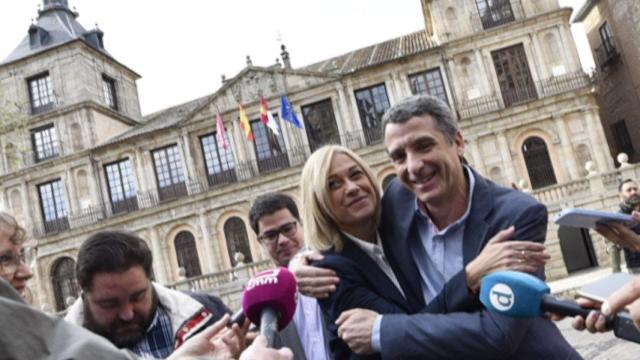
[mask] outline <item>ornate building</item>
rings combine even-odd
[[[596,63],[597,78],[600,91],[597,97],[597,102],[600,108],[600,114],[606,136],[609,141],[611,154],[625,152],[634,163],[640,161],[640,143],[637,139],[640,135],[640,122],[638,116],[640,109],[640,3],[632,0],[587,0],[583,6],[576,14],[573,22],[583,22]]]
[[[144,117],[140,113],[136,86],[137,74],[107,53],[100,29],[86,31],[77,21],[66,0],[46,0],[36,23],[31,25],[22,43],[0,65],[0,89],[11,123],[0,136],[0,199],[2,207],[16,215],[38,242],[38,260],[33,288],[36,303],[51,309],[64,310],[66,299],[77,294],[72,268],[79,245],[90,233],[107,228],[125,228],[139,233],[155,252],[154,277],[162,283],[174,283],[184,276],[201,280],[201,274],[228,272],[243,254],[245,264],[266,260],[249,227],[247,214],[254,197],[268,191],[283,191],[298,199],[299,174],[303,163],[313,150],[326,143],[341,143],[359,152],[372,166],[385,185],[394,175],[381,143],[380,118],[390,105],[411,94],[426,93],[443,98],[455,109],[467,144],[467,160],[482,174],[506,186],[517,184],[548,204],[552,213],[562,206],[593,204],[598,208],[611,207],[612,199],[593,192],[614,188],[617,174],[588,179],[584,164],[591,161],[591,173],[613,171],[595,101],[594,86],[582,71],[569,27],[571,9],[559,7],[557,1],[422,0],[426,29],[294,69],[288,51],[282,46],[282,62],[264,67],[253,65],[248,57],[246,67],[212,94]],[[599,246],[583,235],[580,249],[593,259],[581,265],[568,266],[563,259],[571,258],[559,242],[556,228],[551,225],[548,243],[554,258],[546,273],[554,279],[574,270],[597,265],[597,258],[605,259]],[[281,97],[285,95],[304,124],[303,130],[283,120]],[[260,96],[266,100],[280,131],[274,132],[260,121]],[[245,107],[255,139],[247,142],[238,119],[238,103]],[[216,116],[219,112],[226,129],[226,139],[216,134]]]

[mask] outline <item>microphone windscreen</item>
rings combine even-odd
[[[541,309],[541,303],[544,296],[550,293],[549,287],[540,279],[532,275],[525,273],[513,271],[502,271],[492,273],[484,277],[481,282],[480,300],[489,311],[509,316],[526,318],[542,316],[543,312]]]
[[[270,308],[276,311],[278,315],[278,330],[281,330],[289,324],[295,314],[297,299],[297,284],[294,276],[287,268],[279,267],[280,268],[271,269],[260,272],[250,279],[246,286],[242,296],[242,307],[245,314],[254,324],[259,325],[262,311],[266,308]]]

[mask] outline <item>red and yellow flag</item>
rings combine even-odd
[[[240,105],[239,103],[239,115],[240,125],[245,134],[246,137],[248,141],[253,141],[253,136],[250,124],[244,108],[241,103]]]

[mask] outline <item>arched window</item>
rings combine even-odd
[[[387,191],[386,190],[391,183],[393,179],[394,179],[398,176],[395,174],[390,174],[385,177],[382,182],[382,187],[383,191]]]
[[[74,272],[75,264],[74,260],[68,257],[57,259],[52,268],[51,277],[55,299],[56,311],[61,311],[65,309],[70,305],[68,301],[70,297],[77,298],[79,292]]]
[[[556,184],[557,182],[546,144],[542,138],[534,136],[526,139],[522,146],[522,151],[529,176],[532,189],[535,189]]]
[[[244,256],[244,263],[249,263],[253,262],[250,249],[248,236],[244,222],[238,217],[228,219],[224,226],[224,230],[227,246],[229,256],[232,266],[236,266],[235,253],[240,251]]]
[[[178,266],[185,269],[187,278],[197,276],[202,274],[197,250],[194,237],[189,231],[181,231],[176,236],[174,242]]]

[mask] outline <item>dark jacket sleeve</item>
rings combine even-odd
[[[477,295],[469,291],[467,285],[465,268],[463,268],[446,283],[441,292],[432,300],[428,304],[422,312],[443,313],[462,311],[471,311],[479,308],[481,304]],[[546,235],[548,220],[548,215],[546,207],[538,202],[537,204],[529,206],[523,211],[519,212],[516,218],[504,223],[503,227],[499,226],[493,228],[491,237],[508,226],[514,225],[515,232],[512,240],[524,240],[544,243]],[[534,275],[544,280],[545,279],[544,268],[540,268]],[[490,237],[485,240],[483,247],[490,238]]]
[[[184,292],[188,295],[203,305],[213,316],[212,320],[209,325],[218,320],[226,314],[232,314],[231,310],[225,305],[219,297],[209,294],[205,293],[189,292]]]
[[[363,272],[371,269],[364,269],[362,264],[358,265],[354,261],[338,255],[325,254],[322,261],[314,263],[314,265],[335,270],[340,280],[336,287],[336,291],[327,298],[318,300],[325,318],[329,335],[329,347],[334,359],[379,359],[379,355],[361,356],[354,353],[348,347],[337,335],[337,328],[335,322],[342,312],[348,310],[356,308],[363,308],[372,310],[378,313],[402,313],[406,312],[400,306],[384,299],[382,294],[376,293],[369,281]]]
[[[373,291],[369,281],[363,273],[366,269],[362,266],[349,259],[335,255],[325,254],[325,258],[321,261],[314,263],[314,265],[334,270],[340,279],[335,292],[325,299],[319,299],[320,305],[323,311],[329,315],[334,321],[344,311],[356,308],[363,308],[372,310],[381,313],[402,313],[406,312],[401,307],[386,300],[379,294]]]
[[[427,311],[440,313],[455,311],[457,306],[463,306],[464,313],[451,313],[443,314],[423,313],[416,315],[384,315],[381,326],[381,344],[383,358],[476,358],[480,355],[487,358],[503,358],[511,356],[520,345],[528,331],[532,320],[515,319],[490,313],[480,307],[479,301],[469,299],[472,295],[463,295],[461,288],[466,292],[466,279],[459,273],[447,284],[439,296],[427,306]],[[494,220],[485,242],[499,231],[513,224],[517,228],[513,239],[544,242],[547,224],[547,212],[545,207],[540,203],[529,204],[518,211]],[[540,269],[536,275],[544,279],[544,270]],[[467,305],[474,309],[464,309]]]

